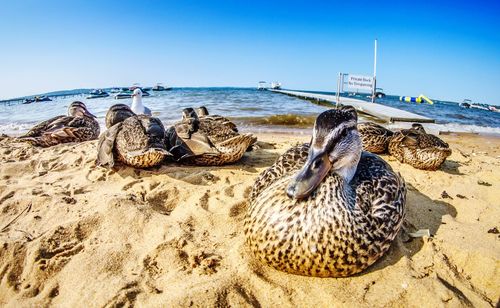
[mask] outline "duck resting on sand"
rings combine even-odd
[[[387,129],[382,126],[372,122],[366,122],[362,123],[358,123],[357,127],[363,146],[363,150],[373,153],[380,154],[387,153],[388,149],[389,142],[394,133]]]
[[[362,151],[362,144],[356,127],[357,115],[353,107],[348,106],[338,109],[331,109],[320,114],[316,119],[311,142],[291,148],[278,158],[274,164],[260,175],[253,186],[250,198],[250,205],[245,217],[244,228],[247,243],[257,260],[279,270],[300,275],[324,277],[345,277],[361,272],[385,254],[399,230],[405,215],[406,187],[402,177],[377,155]]]
[[[40,123],[35,126],[24,135],[18,138],[18,140],[28,142],[36,146],[47,147],[53,146],[61,143],[80,142],[97,139],[99,136],[100,130],[99,125],[95,118],[95,116],[88,111],[85,104],[76,100],[68,106],[68,116],[60,115]]]
[[[404,129],[394,134],[388,145],[389,153],[402,163],[406,163],[418,169],[429,170],[437,170],[446,159],[452,152],[448,144],[435,135],[429,134],[427,133],[421,124],[414,123],[410,129]]]
[[[200,130],[200,120],[193,108],[187,108],[183,110],[183,116],[182,121],[177,123],[167,130],[167,143],[171,152],[179,162],[196,165],[222,165],[236,162],[242,158],[249,145],[256,141],[254,136],[248,134],[237,135],[219,142],[213,142],[207,134]]]
[[[138,114],[143,114],[151,116],[152,114],[151,110],[143,105],[142,100],[142,93],[141,89],[137,88],[133,91],[132,98],[132,104],[131,109],[135,114],[140,115]]]
[[[117,123],[122,122],[127,118],[128,118],[135,115],[135,114],[128,105],[122,104],[116,104],[112,106],[111,106],[108,111],[107,111],[105,120],[106,124],[106,128],[110,129],[109,128]]]
[[[107,131],[100,136],[98,146],[98,151],[96,164],[107,167],[113,167],[115,163],[115,154],[118,160],[133,167],[142,168],[146,168],[155,166],[161,163],[166,157],[171,155],[166,146],[165,141],[165,130],[163,125],[159,119],[145,115],[132,115],[110,127]],[[108,112],[107,117],[116,119],[127,114],[126,109],[112,106]],[[123,114],[120,117],[119,113]]]
[[[218,115],[209,115],[207,108],[204,106],[202,106],[198,108],[197,107],[196,112],[200,121],[200,125],[199,130],[208,136],[212,142],[220,142],[239,135],[238,130],[236,126],[233,122],[226,118],[222,116]]]

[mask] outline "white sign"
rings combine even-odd
[[[362,90],[367,90],[372,91],[373,87],[373,77],[369,76],[352,75],[348,75],[348,88]]]

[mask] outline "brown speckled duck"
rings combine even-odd
[[[211,141],[215,143],[220,142],[239,135],[238,130],[236,126],[233,122],[226,118],[222,116],[218,115],[209,115],[207,108],[204,105],[196,109],[196,113],[198,117],[200,122],[199,127],[199,131],[203,133],[209,137]]]
[[[437,170],[446,159],[452,152],[448,144],[435,135],[426,133],[426,132],[421,124],[416,123],[409,129],[404,129],[394,134],[389,143],[389,153],[402,163],[406,163],[418,169],[429,170]]]
[[[250,134],[238,134],[222,141],[216,142],[212,141],[209,135],[200,129],[200,120],[196,112],[191,108],[187,108],[183,110],[183,119],[167,130],[167,143],[171,152],[179,162],[196,165],[221,165],[233,163],[241,159],[248,147],[257,139]]]
[[[117,123],[122,122],[127,118],[128,118],[135,115],[135,114],[128,105],[122,104],[116,104],[112,106],[108,109],[105,119],[106,127],[106,128],[110,129],[109,128]]]
[[[362,271],[379,259],[389,248],[401,226],[405,215],[406,188],[403,178],[393,171],[389,165],[377,155],[362,151],[362,144],[356,127],[357,115],[352,106],[324,111],[317,117],[310,144],[299,145],[288,150],[268,169],[259,176],[252,189],[250,206],[246,215],[244,226],[247,244],[258,260],[278,270],[300,275],[324,277],[342,277],[352,275]]]
[[[61,115],[42,122],[33,127],[28,133],[18,138],[18,140],[28,142],[34,145],[44,147],[48,147],[63,143],[80,142],[97,139],[99,136],[100,130],[99,125],[94,116],[87,109],[85,104],[76,100],[75,102],[71,103],[68,109],[68,115],[66,116]]]
[[[165,130],[163,125],[159,119],[145,115],[138,115],[130,114],[127,109],[122,106],[115,107],[116,105],[110,108],[107,115],[107,123],[109,117],[110,123],[123,119],[112,126],[99,138],[97,159],[95,164],[108,167],[113,167],[116,159],[128,165],[139,168],[146,168],[155,166],[160,164],[166,157],[171,155],[166,146],[165,141]]]
[[[363,150],[373,153],[380,154],[387,153],[388,149],[389,142],[392,136],[393,136],[393,132],[387,129],[382,126],[372,122],[366,122],[362,123],[358,123],[357,127],[363,146]]]

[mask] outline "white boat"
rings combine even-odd
[[[472,103],[470,99],[464,99],[463,102],[462,102],[458,105],[463,108],[467,108],[467,109],[471,107],[471,103]]]
[[[152,91],[167,91],[172,89],[172,87],[164,86],[160,83],[157,83],[153,88],[152,86]]]
[[[473,108],[483,110],[488,110],[490,109],[486,106],[482,104],[472,104],[471,103],[470,108]]]
[[[132,96],[132,91],[128,91],[128,90],[126,91],[120,91],[119,93],[115,94],[114,98],[117,99],[122,99],[131,98]]]
[[[259,81],[257,88],[259,90],[266,90],[267,88],[267,83],[264,81]]]
[[[271,89],[273,89],[277,90],[281,89],[282,84],[279,82],[272,82],[271,85]]]
[[[92,90],[86,98],[89,99],[94,99],[98,98],[107,97],[109,96],[109,94],[101,89],[96,89],[98,90]]]

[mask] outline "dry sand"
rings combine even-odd
[[[150,170],[136,170],[126,167],[109,170],[93,167],[97,141],[40,149],[12,142],[11,138],[0,138],[0,306],[16,307],[37,306],[93,307],[112,306],[240,306],[269,307],[314,306],[321,307],[344,306],[369,307],[387,306],[414,307],[465,306],[486,307],[498,305],[500,293],[500,227],[500,139],[481,136],[443,136],[454,151],[441,169],[435,172],[416,170],[387,156],[383,156],[409,183],[407,226],[408,230],[429,229],[432,236],[409,240],[407,232],[401,232],[386,256],[365,272],[351,278],[327,279],[302,277],[279,272],[254,262],[246,249],[242,227],[249,191],[254,179],[292,144],[310,140],[307,136],[277,135],[258,135],[262,147],[246,154],[240,163],[223,167],[191,167],[171,164]]]

